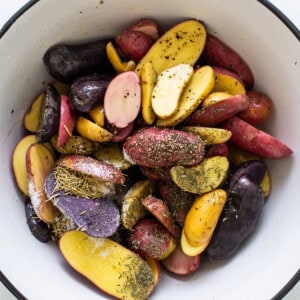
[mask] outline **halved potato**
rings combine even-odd
[[[79,116],[77,120],[76,127],[77,130],[80,135],[93,141],[98,142],[106,142],[111,140],[113,136],[114,135],[105,129],[99,126],[95,123],[81,116]]]
[[[157,78],[157,74],[153,66],[152,62],[149,61],[143,65],[140,75],[142,92],[142,115],[145,122],[149,125],[151,125],[154,121],[156,117],[156,116],[152,108],[151,100],[154,87],[156,83]]]
[[[226,130],[218,128],[203,127],[197,126],[187,126],[182,128],[184,129],[182,130],[193,133],[201,137],[201,138],[205,143],[210,145],[215,144],[219,144],[227,142],[230,138],[232,134],[229,130]]]
[[[35,133],[38,131],[40,123],[40,117],[41,109],[43,102],[44,96],[45,98],[45,93],[42,93],[35,99],[25,114],[24,119],[24,127],[29,131],[33,133]]]
[[[28,178],[26,166],[26,155],[27,151],[31,145],[36,143],[37,142],[36,137],[35,135],[28,135],[21,139],[16,146],[13,152],[12,163],[15,178],[17,185],[21,191],[23,193],[27,196],[29,196],[28,185]]]
[[[174,114],[170,117],[165,119],[160,119],[156,122],[158,126],[174,126],[178,124],[187,118],[190,114],[194,112],[201,103],[206,96],[210,93],[214,86],[215,76],[213,70],[210,66],[204,66],[195,71],[189,83],[185,89],[179,101],[177,109]]]
[[[216,156],[204,159],[201,163],[195,166],[190,167],[178,166],[171,168],[171,173],[172,179],[182,190],[196,194],[200,194],[212,191],[221,185],[224,181],[226,179],[229,168],[229,162],[227,158],[223,156]]]
[[[155,69],[158,74],[166,69],[183,63],[193,65],[198,59],[203,51],[206,39],[206,30],[203,24],[196,20],[187,20],[178,24],[169,30],[156,41],[139,63],[136,68],[136,71],[139,75],[143,65],[147,62],[151,61]]]
[[[110,295],[119,299],[133,300],[140,299],[146,299],[154,288],[155,282],[153,272],[147,263],[138,255],[108,238],[98,238],[92,237],[81,231],[68,231],[62,237],[59,242],[59,247],[61,252],[66,260],[74,269],[92,282],[103,291]]]
[[[193,72],[193,67],[189,64],[180,64],[173,67],[167,69],[163,71],[159,74],[157,78],[157,82],[153,89],[151,103],[152,103],[152,107],[155,113],[159,118],[164,119],[169,117],[174,114],[177,109],[180,98],[185,88],[192,76]]]
[[[153,193],[154,187],[153,183],[149,180],[142,180],[144,181],[139,181],[132,186],[129,190],[124,197],[121,212],[121,217],[122,223],[125,228],[130,229],[147,213],[141,202],[142,199]]]

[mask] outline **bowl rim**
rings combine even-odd
[[[282,21],[287,28],[293,33],[296,38],[300,41],[300,31],[294,23],[278,8],[273,4],[267,0],[256,0],[261,4],[269,10]],[[6,34],[11,26],[28,10],[34,5],[41,0],[30,0],[13,14],[5,23],[0,30],[0,39]],[[286,296],[289,292],[300,280],[300,269],[294,274],[294,275],[278,292],[271,300],[279,300]],[[0,271],[0,282],[19,300],[25,300],[27,299],[13,284],[4,274],[4,273]]]

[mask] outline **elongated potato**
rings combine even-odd
[[[186,124],[191,125],[196,125],[201,126],[212,127],[219,124],[225,120],[235,115],[248,107],[249,103],[248,97],[244,93],[239,95],[232,96],[223,100],[218,101],[210,105],[206,106],[201,109],[197,109],[186,121]],[[211,94],[216,94],[215,92]]]
[[[164,70],[182,63],[190,64],[193,65],[199,58],[203,50],[206,39],[206,30],[203,24],[196,20],[188,20],[178,24],[169,30],[156,41],[139,63],[136,68],[136,72],[139,74],[144,64],[150,60],[153,64],[155,69],[158,74]]]
[[[28,135],[21,139],[16,146],[13,152],[12,163],[15,178],[17,185],[22,193],[23,193],[27,196],[29,196],[28,183],[28,178],[26,164],[26,155],[27,151],[31,145],[36,143],[37,141],[36,136],[34,135]]]
[[[145,215],[146,211],[143,206],[141,200],[154,192],[154,185],[148,180],[142,180],[144,181],[139,181],[132,186],[129,190],[124,197],[122,205],[121,213],[121,217],[122,223],[125,228],[130,229]]]
[[[133,163],[148,167],[168,167],[181,164],[182,165],[195,165],[202,160],[204,153],[204,144],[201,138],[191,133],[173,129],[151,127],[145,128],[138,131],[129,137],[123,145],[123,151],[125,159],[126,159]]]
[[[62,236],[59,243],[60,250],[67,262],[78,272],[95,284],[99,288],[108,294],[120,299],[134,300],[139,299],[146,299],[151,292],[154,286],[154,276],[152,270],[146,262],[136,254],[117,243],[107,238],[97,238],[91,237],[84,233],[79,231],[69,231]]]
[[[102,106],[101,104],[96,106],[89,111],[89,115],[91,118],[98,126],[103,127],[105,122],[105,117],[103,104]]]
[[[26,167],[28,178],[29,195],[35,211],[38,217],[46,223],[50,224],[55,221],[56,217],[58,217],[60,213],[57,208],[53,205],[51,201],[48,201],[44,186],[46,177],[54,166],[55,162],[51,152],[47,147],[42,144],[32,144],[28,149],[26,153]]]
[[[291,155],[293,152],[288,146],[279,140],[274,137],[263,131],[258,129],[237,117],[232,117],[223,123],[222,127],[232,132],[231,140],[233,144],[247,151],[266,158],[277,159],[285,157]]]
[[[248,89],[252,88],[254,84],[254,77],[252,72],[246,62],[242,59],[240,55],[222,41],[220,39],[208,34],[205,48],[203,54],[206,63],[215,66],[228,69],[238,74],[242,79]]]
[[[183,127],[183,130],[189,132],[199,135],[201,138],[205,143],[210,145],[215,144],[219,144],[227,142],[230,138],[232,134],[229,130],[223,130],[225,129],[216,128],[191,126],[190,126]]]
[[[151,125],[154,121],[156,117],[156,116],[152,108],[151,100],[152,96],[152,92],[156,83],[157,78],[157,74],[153,66],[152,62],[149,61],[143,65],[140,75],[142,94],[142,114],[143,118],[146,123],[146,124]]]
[[[227,195],[225,191],[221,189],[218,189],[198,197],[189,211],[185,219],[184,228],[184,236],[181,242],[182,249],[184,253],[188,255],[195,256],[195,253],[189,248],[196,248],[198,253],[199,254],[204,251],[212,237],[213,233],[223,209],[227,198]]]
[[[174,126],[178,124],[187,118],[191,114],[192,114],[201,103],[206,96],[210,93],[213,88],[215,80],[215,76],[213,70],[210,66],[204,66],[195,71],[189,83],[185,89],[179,101],[177,109],[175,113],[171,117],[164,119],[160,119],[156,122],[158,126]]]
[[[216,156],[204,159],[201,163],[195,166],[191,167],[176,166],[171,169],[171,173],[172,179],[182,190],[196,194],[200,194],[212,191],[221,185],[224,181],[226,179],[229,168],[229,162],[227,158],[222,156]]]
[[[45,95],[45,93],[42,93],[35,99],[29,108],[26,112],[24,118],[24,127],[29,131],[33,133],[35,133],[38,131],[40,123],[40,117],[41,109]]]

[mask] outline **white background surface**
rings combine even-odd
[[[299,29],[300,27],[300,6],[298,0],[273,0],[269,2],[271,2],[281,10]],[[0,27],[2,27],[5,22],[23,5],[29,1],[26,0],[0,0]],[[300,299],[300,283],[298,283],[294,289],[285,297],[285,300],[296,300]],[[0,283],[0,300],[13,300],[15,299],[5,287]],[[1,265],[0,268],[1,271]]]

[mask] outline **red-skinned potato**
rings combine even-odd
[[[166,258],[176,247],[176,242],[174,237],[170,233],[162,224],[157,221],[153,219],[145,219],[138,222],[130,233],[128,238],[128,242],[131,248],[144,256],[147,256],[161,260]]]
[[[159,221],[166,227],[173,236],[178,238],[180,234],[179,229],[174,223],[172,217],[171,213],[167,205],[162,200],[155,197],[151,195],[150,195],[143,199],[142,198],[142,203],[145,208]]]
[[[255,126],[259,125],[269,118],[271,112],[272,106],[272,101],[268,96],[261,92],[253,90],[247,91],[247,93],[249,101],[249,105],[246,109],[241,112],[240,112],[238,116],[245,121]]]
[[[120,170],[112,165],[98,160],[91,157],[84,156],[80,155],[67,155],[62,157],[57,161],[57,165],[68,168],[75,171],[83,173],[83,174],[93,176],[98,179],[111,182],[118,184],[125,184],[125,177]]]
[[[289,147],[279,140],[265,132],[256,128],[250,124],[246,122],[235,116],[225,121],[222,125],[222,128],[229,130],[232,132],[231,142],[242,149],[265,158],[277,159],[285,157],[291,155],[293,152]]]
[[[137,31],[142,32],[150,36],[151,36],[154,41],[158,39],[160,35],[159,34],[159,27],[158,23],[151,19],[143,19],[131,25],[127,30],[130,31]]]
[[[57,208],[53,205],[51,201],[47,201],[48,199],[44,187],[45,180],[48,174],[49,174],[55,163],[52,154],[47,147],[42,144],[32,144],[28,149],[26,153],[26,166],[28,178],[29,193],[32,204],[37,215],[44,222],[49,224],[53,222],[60,214]]]
[[[110,82],[106,90],[104,98],[104,107],[105,115],[109,123],[113,125],[118,128],[125,128],[136,119],[140,110],[141,104],[141,93],[140,80],[138,75],[133,71],[128,71],[119,74]]]
[[[178,130],[172,129],[152,127],[144,128],[138,131],[129,137],[123,145],[124,158],[132,162],[133,163],[148,167],[168,167],[180,164],[188,166],[195,165],[201,161],[204,155],[204,144],[201,138],[194,134]]]
[[[240,55],[222,41],[214,36],[209,34],[207,37],[206,43],[203,54],[204,59],[206,63],[210,65],[228,69],[238,74],[241,78],[248,89],[252,88],[254,84],[254,77],[252,72],[250,68],[247,64],[241,57]]]
[[[224,156],[228,157],[229,155],[229,149],[227,144],[226,143],[223,143],[219,144],[215,144],[210,147],[206,154],[205,158],[216,156]]]
[[[165,259],[161,261],[164,267],[170,272],[179,275],[188,275],[194,272],[199,268],[200,264],[200,256],[199,254],[195,256],[189,256],[184,253],[181,248],[179,244],[172,253]]]
[[[127,31],[124,31],[120,34],[115,37],[115,42],[120,50],[123,54],[124,56],[136,62],[138,62],[141,60],[151,47],[154,41],[153,41],[152,37],[145,33],[141,31],[136,31],[130,30],[132,31],[125,30]]]
[[[186,120],[186,124],[190,125],[194,125],[212,127],[219,124],[225,120],[233,116],[242,111],[248,107],[249,103],[248,97],[244,93],[239,95],[235,95],[223,100],[218,101],[204,108],[197,110]]]
[[[72,136],[72,133],[75,127],[76,121],[76,117],[70,107],[70,101],[68,97],[64,95],[61,95],[61,99],[60,104],[61,102],[60,111],[60,118],[58,136],[57,143],[57,147],[60,147],[66,143],[70,136]]]

